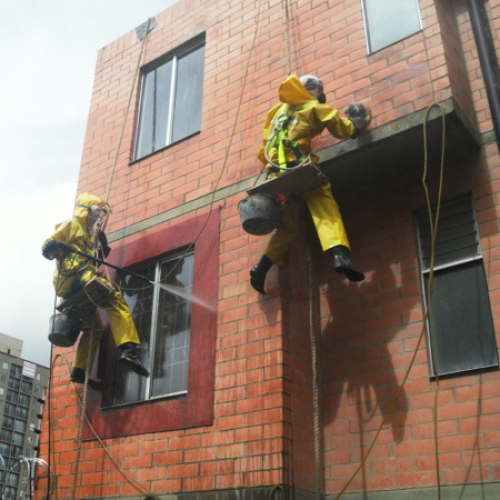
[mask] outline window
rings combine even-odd
[[[115,241],[113,254],[120,258],[112,264],[142,273],[155,280],[161,276],[165,287],[177,286],[187,294],[192,294],[209,307],[205,307],[199,302],[190,302],[161,289],[127,278],[123,291],[131,307],[141,338],[145,360],[151,372],[150,379],[142,378],[133,373],[125,374],[113,369],[114,345],[111,336],[101,346],[94,370],[96,378],[104,381],[101,387],[89,387],[87,407],[92,425],[101,438],[106,438],[193,427],[212,424],[215,368],[215,349],[217,317],[219,234],[220,210],[214,209],[207,215],[197,216],[121,245]],[[89,429],[84,429],[84,439],[96,439]],[[134,283],[139,284],[137,292],[131,290]]]
[[[9,388],[14,390],[19,391],[20,385],[20,381],[16,379],[12,378],[10,378],[8,384]]]
[[[201,118],[204,63],[204,38],[199,38],[156,62],[143,69],[140,109],[134,159],[138,159],[157,151],[196,132],[201,129]]]
[[[428,287],[431,258],[431,233],[428,212],[424,211],[417,214],[422,275],[426,301],[431,311],[429,323],[429,340],[432,375],[448,375],[483,368],[498,366],[498,356],[488,290],[479,241],[479,237],[471,197],[466,196],[442,206],[438,226],[438,232],[435,247],[435,259],[432,295],[429,301]]]
[[[6,362],[2,362],[2,369],[3,369],[7,370],[9,368],[9,364]]]
[[[362,0],[368,44],[368,49],[370,53],[374,52],[412,35],[421,30],[421,21],[418,0]]]
[[[111,401],[112,405],[156,398],[186,394],[188,389],[188,367],[189,357],[191,302],[187,299],[191,294],[193,282],[194,251],[184,251],[179,254],[165,258],[148,265],[145,269],[138,268],[133,270],[157,284],[145,287],[143,282],[129,275],[125,276],[122,284],[124,296],[130,305],[141,340],[143,362],[150,367],[151,377],[147,378],[141,377],[126,369],[120,363],[115,363],[115,369]]]
[[[21,378],[22,374],[22,366],[12,365],[10,375],[12,376],[10,377]]]

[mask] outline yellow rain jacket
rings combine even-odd
[[[55,232],[49,239],[62,241],[87,254],[96,257],[94,246],[96,242],[97,233],[92,236],[88,233],[87,226],[87,218],[90,206],[97,205],[104,207],[106,204],[96,196],[89,193],[84,193],[77,198],[77,205],[75,209],[73,219],[64,221],[56,225]],[[54,276],[53,280],[57,295],[60,297],[66,297],[70,294],[71,288],[78,272],[87,269],[97,272],[97,267],[94,262],[83,257],[73,253],[63,260],[57,259],[57,267],[54,272]]]
[[[140,341],[130,309],[117,286],[112,283],[99,273],[95,262],[73,253],[63,259],[57,259],[57,267],[54,273],[54,286],[59,297],[68,297],[72,291],[72,286],[78,277],[83,285],[91,279],[99,279],[109,288],[115,288],[116,292],[111,295],[106,308],[113,337],[116,347],[129,342],[139,344]],[[92,256],[96,256],[95,243],[97,236],[97,231],[92,237],[87,230],[87,216],[92,205],[98,205],[104,208],[108,205],[96,196],[89,193],[84,193],[78,197],[73,219],[61,222],[56,227],[56,231],[49,239],[59,240],[72,246],[78,250]],[[79,342],[74,367],[85,369],[90,355],[89,363],[91,367],[95,357],[99,344],[104,332],[103,326],[99,315],[96,311],[86,317],[80,318],[83,322],[82,335]],[[92,326],[94,330],[91,335]]]
[[[273,107],[268,113],[263,132],[263,146],[260,150],[258,156],[261,162],[265,164],[267,169],[271,168],[265,157],[265,149],[274,129],[278,123],[278,119],[283,115],[290,114],[291,118],[286,127],[288,131],[287,135],[289,140],[296,143],[302,155],[306,157],[311,154],[311,160],[316,163],[319,157],[311,153],[311,139],[322,133],[325,128],[336,138],[343,139],[350,137],[358,131],[350,119],[341,117],[339,111],[326,104],[319,103],[303,85],[297,75],[292,74],[280,85],[279,96],[281,103]],[[288,162],[300,160],[292,147],[285,147],[285,153]],[[269,153],[269,158],[274,164],[279,164],[277,147],[271,147]]]
[[[297,75],[292,74],[280,85],[279,96],[281,103],[272,108],[268,113],[263,132],[264,143],[258,154],[259,160],[265,164],[267,171],[271,170],[270,179],[281,175],[284,171],[274,171],[273,166],[266,161],[265,149],[282,114],[290,114],[290,119],[287,125],[287,139],[294,145],[283,148],[287,163],[294,162],[310,155],[311,162],[317,163],[318,157],[311,152],[311,140],[326,128],[334,137],[341,139],[350,137],[358,131],[350,119],[340,117],[339,111],[326,104],[319,103],[303,85]],[[330,183],[325,182],[322,186],[302,194],[301,198],[305,201],[310,212],[323,250],[325,251],[339,244],[351,249],[338,205],[333,197]],[[300,216],[300,206],[297,200],[291,200],[285,206],[281,213],[277,229],[271,238],[264,253],[268,257],[277,265],[282,264],[283,259],[298,231],[298,220]],[[268,157],[275,164],[279,164],[278,144],[269,148]],[[297,148],[301,152],[297,159]]]

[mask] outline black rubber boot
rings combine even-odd
[[[357,282],[363,281],[365,277],[364,273],[354,267],[349,257],[349,252],[348,248],[342,245],[340,245],[332,248],[334,267],[335,271],[342,274],[345,274],[350,281]]]
[[[77,367],[73,367],[71,370],[70,377],[70,381],[76,383],[80,384],[84,384],[85,382],[85,370]]]
[[[257,264],[251,269],[250,274],[250,283],[252,287],[258,292],[265,295],[265,291],[264,286],[267,273],[273,264],[272,260],[268,256],[263,255]]]
[[[129,342],[119,346],[120,353],[119,357],[119,361],[122,362],[127,363],[135,373],[146,377],[150,375],[149,371],[141,362],[139,358],[140,350],[139,344]]]

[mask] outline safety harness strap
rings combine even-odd
[[[277,121],[278,122],[274,130],[275,133],[267,146],[270,149],[274,147],[278,152],[278,162],[281,169],[286,169],[287,167],[286,148],[292,148],[298,161],[303,161],[306,157],[301,153],[298,141],[291,141],[288,137],[288,125],[294,113],[299,110],[302,106],[290,107],[286,104],[281,108],[283,112],[279,117]]]

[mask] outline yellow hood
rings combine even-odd
[[[76,206],[74,212],[74,218],[78,220],[86,228],[86,222],[90,207],[93,205],[98,205],[104,208],[108,207],[106,203],[96,196],[90,193],[84,193],[79,195],[76,202]]]
[[[289,105],[294,106],[316,100],[309,91],[305,89],[299,78],[296,74],[292,74],[280,85],[279,94],[280,101]]]

